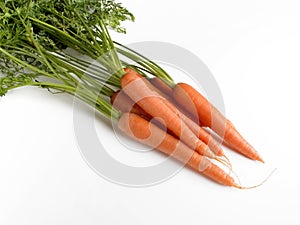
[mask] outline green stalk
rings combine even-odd
[[[117,42],[113,42],[120,47],[116,47],[117,51],[118,52],[123,55],[142,66],[143,67],[147,70],[151,71],[151,73],[160,78],[164,80],[169,86],[173,87],[175,84],[171,76],[162,68],[154,62],[149,59],[141,54],[128,47],[121,44]]]
[[[56,78],[53,75],[46,72],[37,68],[38,67],[35,67],[19,59],[12,55],[8,52],[2,48],[0,46],[0,52],[1,52],[8,56],[9,58],[25,68],[27,68],[35,72],[40,74],[51,78]]]
[[[97,109],[100,112],[106,117],[109,119],[112,119],[116,121],[120,118],[120,112],[116,110],[108,103],[101,98],[94,94],[89,91],[88,89],[80,87],[81,88],[76,88],[64,85],[51,83],[42,82],[40,83],[35,83],[32,85],[49,89],[47,88],[54,89],[60,91],[66,91],[66,93],[70,94],[78,98],[86,103],[92,107]]]
[[[110,56],[112,56],[113,65],[115,66],[113,73],[117,73],[115,74],[120,78],[124,75],[125,71],[123,70],[122,65],[118,56],[116,53],[115,46],[114,48],[114,43],[106,27],[101,19],[98,19],[98,24],[100,25],[102,32],[101,34],[103,39],[102,42],[103,44],[104,42],[106,46],[109,51]]]
[[[60,60],[78,69],[85,74],[88,75],[101,82],[110,85],[120,88],[120,82],[119,78],[114,75],[111,76],[106,69],[96,65],[92,64],[91,63],[77,58],[66,54],[58,53],[60,52],[55,52],[55,54],[59,54]]]
[[[47,32],[62,43],[89,56],[97,61],[109,70],[113,77],[115,74],[120,78],[124,73],[124,69],[123,71],[122,65],[116,53],[114,45],[108,32],[106,27],[101,20],[98,21],[102,31],[101,35],[102,39],[102,43],[104,46],[103,50],[94,36],[92,30],[86,25],[78,13],[79,20],[81,20],[87,31],[89,35],[95,44],[91,45],[89,42],[85,42],[85,45],[80,43],[77,39],[71,36],[66,32],[59,29],[42,21],[32,18],[28,18],[31,20],[39,27]],[[93,52],[98,52],[99,57]],[[89,44],[92,49],[88,49]]]
[[[70,84],[67,79],[62,79],[60,75],[56,72],[58,71],[54,69],[50,63],[48,59],[45,55],[43,51],[42,45],[41,47],[35,40],[31,32],[29,30],[30,34],[29,32],[31,42],[33,43],[37,50],[37,51],[43,59],[48,68],[50,69],[55,76],[55,77],[59,79],[66,84]],[[73,77],[72,76],[68,76],[68,79],[73,82],[77,85],[77,80],[73,79]]]
[[[102,83],[100,83],[90,77],[85,74],[85,72],[78,69],[76,67],[73,62],[68,62],[63,60],[56,57],[50,53],[48,53],[47,57],[51,59],[51,60],[70,72],[77,76],[79,80],[81,80],[85,85],[89,85],[90,83],[91,88],[98,93],[102,94],[109,97],[112,95],[113,95],[114,91],[110,88]]]
[[[41,29],[43,29],[54,37],[60,37],[59,40],[62,43],[68,46],[72,46],[73,48],[82,52],[92,57],[93,58],[97,58],[97,56],[86,47],[83,43],[79,41],[75,38],[67,33],[51,25],[37,19],[30,17],[28,17],[31,21]]]
[[[16,85],[10,87],[6,87],[7,91],[18,88],[26,86],[34,86],[46,89],[51,89],[66,93],[78,98],[86,103],[92,107],[96,109],[106,117],[113,120],[118,121],[121,115],[121,113],[115,109],[108,103],[101,98],[96,94],[92,92],[91,91],[89,86],[85,86],[81,85],[78,87],[73,87],[65,84],[61,84],[49,82],[43,82],[34,81],[30,82]]]

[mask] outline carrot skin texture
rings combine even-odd
[[[236,185],[234,179],[230,176],[228,174],[205,157],[194,151],[187,146],[178,139],[162,130],[158,127],[152,123],[137,115],[132,113],[123,113],[118,122],[118,128],[122,131],[128,136],[144,144],[156,149],[169,156],[170,156],[183,163],[194,170],[203,174],[209,178],[221,184],[228,186],[235,187]]]
[[[144,78],[137,74],[134,70],[126,68],[125,70],[126,74],[121,78],[121,85],[124,92],[135,102],[144,110],[154,118],[159,118],[165,123],[166,127],[170,130],[187,145],[201,154],[207,156],[211,158],[216,158],[216,155],[209,149],[207,145],[200,140],[198,138],[182,121],[176,110],[172,109],[166,104],[167,100],[159,95],[158,93],[150,89]]]
[[[199,122],[202,126],[206,126],[210,128],[214,131],[234,150],[244,155],[249,158],[254,160],[263,161],[259,154],[237,131],[231,122],[222,115],[220,111],[215,108],[207,99],[191,86],[187,84],[183,83],[178,83],[173,89],[173,96],[176,101],[191,113],[198,117]]]

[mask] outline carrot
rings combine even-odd
[[[235,187],[239,188],[239,185],[236,184],[233,178],[216,165],[214,164],[204,156],[202,156],[198,153],[189,148],[189,147],[173,136],[165,132],[153,124],[139,116],[135,114],[131,113],[123,113],[118,122],[118,128],[130,137],[140,142],[158,150],[165,154],[170,156],[183,163],[187,166],[203,174],[213,180],[221,184],[228,186]]]
[[[129,112],[134,113],[146,119],[146,120],[150,120],[152,117],[142,109],[139,105],[135,103],[126,95],[124,91],[120,90],[119,90],[112,95],[110,99],[111,99],[111,103],[113,106],[113,107],[122,112]]]
[[[207,132],[201,127],[193,121],[191,120],[182,113],[180,113],[181,118],[195,135],[206,144],[207,144],[212,151],[219,156],[224,156],[224,153],[222,149],[215,139]]]
[[[207,99],[191,86],[187,84],[183,83],[178,83],[173,89],[173,97],[177,102],[191,113],[198,117],[199,122],[202,126],[206,126],[210,128],[214,131],[221,137],[235,150],[242,154],[251,159],[256,160],[263,162],[263,160],[256,150],[243,138],[235,128],[232,123],[221,114]]]
[[[172,96],[172,94],[173,92],[171,87],[166,84],[163,80],[158,77],[154,77],[150,79],[149,78],[150,83],[155,87],[161,91],[163,93],[168,96]]]
[[[158,90],[160,91],[161,95],[167,99],[176,106],[179,110],[181,112],[187,116],[190,119],[197,121],[197,117],[194,116],[185,109],[179,104],[177,103],[173,97],[173,89],[165,82],[160,78],[158,77],[154,77],[150,79],[151,84]]]
[[[152,116],[147,113],[137,104],[130,98],[129,98],[123,90],[120,90],[116,92],[111,96],[111,103],[114,108],[124,113],[132,113],[136,114],[149,121],[150,121],[160,128],[164,130],[167,128],[157,120],[153,118],[152,117]],[[167,132],[171,134],[172,135],[174,135],[175,134],[171,131],[167,129]]]
[[[166,127],[170,130],[187,145],[201,154],[207,156],[211,158],[217,158],[215,154],[211,151],[207,145],[200,140],[198,138],[186,125],[181,119],[178,113],[176,113],[176,109],[171,109],[169,105],[166,104],[167,100],[162,97],[156,92],[151,90],[145,82],[145,81],[138,73],[131,69],[126,69],[125,75],[123,75],[120,81],[123,91],[135,102],[144,110],[153,117],[162,120]]]
[[[177,111],[182,120],[198,138],[208,145],[208,146],[213,152],[219,156],[224,156],[224,153],[222,149],[217,142],[210,134],[197,124],[184,113],[180,106],[179,106],[176,111]],[[176,106],[170,106],[169,104],[175,103],[173,98],[172,97],[172,89],[165,83],[159,78],[155,77],[150,80],[151,84],[148,84],[148,87],[155,91],[162,96],[168,100],[167,104],[170,108],[174,108]]]
[[[120,90],[116,92],[111,96],[111,102],[112,106],[123,113],[128,112],[134,113],[140,116],[149,121],[151,120],[154,124],[163,129],[164,127],[160,124],[158,120],[152,120],[154,118],[147,113],[137,104],[132,100],[121,90]],[[224,153],[222,149],[219,145],[210,134],[191,120],[190,120],[183,115],[179,112],[182,119],[196,136],[206,144],[208,145],[208,146],[213,152],[214,153],[219,156],[224,156]],[[171,135],[175,134],[169,130],[168,131]]]

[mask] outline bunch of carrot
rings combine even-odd
[[[118,122],[119,129],[132,138],[175,158],[191,168],[224,185],[238,188],[242,188],[233,178],[217,165],[219,162],[231,169],[231,165],[220,145],[203,127],[210,129],[220,136],[227,146],[253,160],[263,161],[257,152],[238,132],[231,122],[222,115],[208,100],[191,86],[184,83],[174,84],[171,77],[158,65],[135,51],[116,42],[112,41],[106,26],[123,31],[119,23],[129,18],[134,19],[133,15],[114,1],[83,1],[79,0],[61,1],[31,0],[34,2],[12,0],[2,3],[0,14],[0,70],[4,75],[0,80],[0,96],[5,95],[9,90],[25,86],[34,86],[69,94],[78,98],[96,109],[108,118]],[[101,66],[91,64],[66,52],[65,48],[72,49],[96,61]],[[125,56],[137,64],[131,65],[125,60],[120,60],[119,55]],[[101,95],[110,96],[111,104],[104,99]],[[154,78],[149,78],[146,74],[153,74]]]
[[[159,150],[183,162],[188,166],[202,173],[217,182],[227,186],[231,186],[241,188],[228,174],[214,163],[214,160],[230,165],[228,160],[219,144],[202,126],[210,128],[220,136],[228,146],[251,159],[263,162],[256,150],[239,134],[230,121],[225,118],[208,100],[191,86],[184,83],[179,83],[172,87],[168,86],[163,80],[157,77],[147,79],[131,68],[126,68],[125,73],[120,80],[122,89],[111,96],[111,100],[113,107],[123,112],[118,124],[120,129],[132,138]],[[224,156],[226,160],[221,160]]]

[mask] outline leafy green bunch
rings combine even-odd
[[[125,29],[121,27],[121,22],[125,20],[134,20],[133,15],[119,4],[111,0],[105,0],[95,1],[89,0],[85,1],[75,0],[33,0],[29,1],[19,0],[0,0],[0,71],[3,75],[0,79],[0,96],[5,95],[7,91],[18,87],[30,85],[48,89],[52,89],[70,94],[77,97],[96,108],[108,116],[114,115],[117,119],[118,114],[110,105],[98,97],[99,90],[106,95],[111,95],[114,91],[107,87],[97,80],[85,75],[85,69],[90,66],[88,63],[72,56],[63,51],[66,47],[70,47],[88,55],[97,58],[103,54],[114,49],[113,44],[106,27],[107,25],[119,32],[125,32]],[[101,72],[106,73],[110,70],[115,71],[121,64],[116,54],[109,58],[105,58],[99,61],[102,67],[98,67],[100,77]]]
[[[111,0],[32,0],[28,1],[24,0],[0,0],[0,47],[7,48],[11,47],[26,48],[24,51],[31,52],[30,46],[33,45],[31,34],[37,43],[45,49],[52,51],[61,50],[67,47],[71,47],[95,58],[96,58],[108,51],[114,48],[108,41],[106,37],[108,33],[105,26],[109,26],[119,32],[125,32],[125,28],[121,27],[121,22],[127,20],[134,20],[134,16],[125,8]],[[26,54],[26,59],[30,62],[33,60]],[[104,40],[103,44],[98,44],[102,37]],[[25,57],[22,54],[22,59]]]
[[[18,87],[30,85],[66,93],[73,95],[91,105],[96,107],[107,116],[114,114],[116,119],[118,115],[108,104],[98,97],[99,93],[110,97],[114,91],[113,87],[120,88],[120,78],[124,72],[123,67],[133,67],[142,74],[149,73],[164,79],[170,84],[173,82],[171,78],[163,69],[153,62],[135,51],[112,40],[107,28],[107,26],[119,32],[125,32],[125,29],[121,26],[121,22],[127,20],[134,20],[133,15],[120,4],[110,0],[24,0],[0,0],[0,72],[6,77],[0,78],[0,96],[4,95],[7,91]],[[70,49],[81,54],[80,58],[69,53]],[[119,54],[125,56],[126,61],[119,59]],[[81,56],[86,56],[90,60],[82,60]]]

